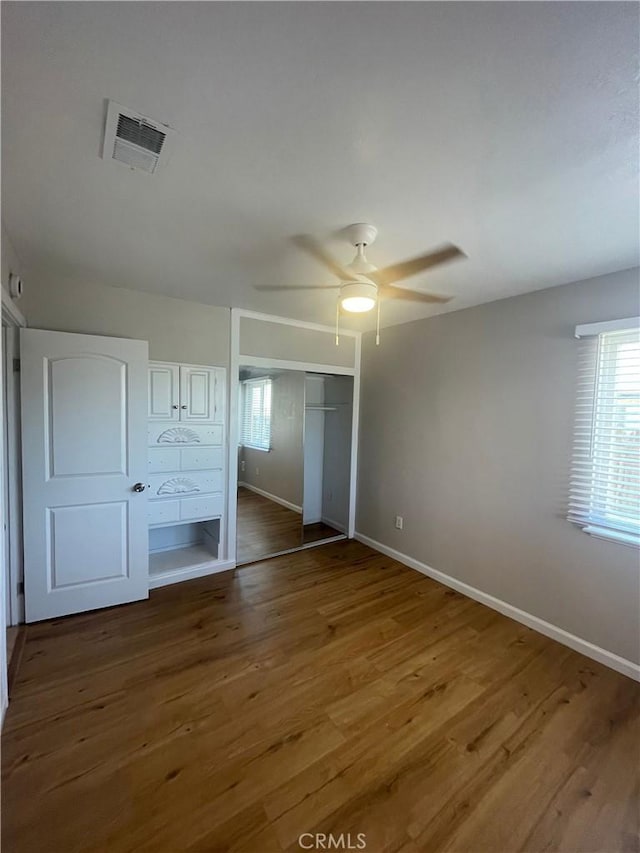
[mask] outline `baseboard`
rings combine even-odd
[[[149,580],[149,589],[153,589],[222,572],[227,571],[236,567],[236,562],[231,560],[223,561],[214,560],[197,565],[166,572],[156,575],[150,575]]]
[[[237,485],[247,489],[276,503],[299,514],[302,514],[302,507],[294,504],[288,501],[251,484],[239,481]]]
[[[355,539],[397,561],[479,602],[600,663],[635,680],[640,682],[640,665],[617,655],[544,620],[433,568],[411,557],[366,536],[356,531]]]

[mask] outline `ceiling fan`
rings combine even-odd
[[[462,250],[450,243],[430,252],[384,268],[379,269],[367,260],[365,250],[376,238],[378,232],[374,225],[363,223],[356,223],[344,229],[345,238],[356,248],[356,256],[350,264],[342,265],[311,235],[299,235],[293,238],[294,243],[328,268],[340,281],[334,285],[308,286],[263,286],[256,289],[268,291],[339,289],[336,316],[337,327],[340,307],[347,312],[364,313],[378,306],[378,329],[375,342],[379,343],[379,324],[380,300],[386,298],[426,303],[446,303],[452,298],[431,293],[421,292],[395,286],[396,282],[449,261],[466,257]],[[338,333],[336,329],[336,343],[338,343]]]

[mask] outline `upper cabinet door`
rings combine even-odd
[[[151,362],[149,366],[148,379],[148,415],[150,421],[178,421],[180,418],[179,365],[156,362]]]
[[[221,419],[222,415],[216,412],[216,387],[217,371],[213,368],[190,366],[180,366],[180,421],[188,421],[211,422]]]

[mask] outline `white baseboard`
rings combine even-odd
[[[260,495],[299,514],[302,514],[302,507],[294,504],[286,500],[246,482],[241,482],[239,481],[237,485],[247,489]]]
[[[600,647],[563,629],[448,575],[356,531],[355,539],[397,561],[485,605],[594,660],[635,680],[640,682],[640,665]]]
[[[191,566],[161,573],[157,575],[150,575],[149,580],[149,589],[154,589],[184,581],[190,580],[227,571],[236,567],[235,561],[231,560],[223,561],[214,560],[195,566]]]

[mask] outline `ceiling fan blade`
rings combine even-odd
[[[357,276],[337,261],[310,235],[303,234],[291,237],[296,246],[311,255],[318,261],[324,265],[337,277],[342,280],[352,281],[358,281]]]
[[[395,286],[387,286],[380,289],[381,297],[409,301],[431,303],[444,303],[451,301],[452,297],[429,293],[420,292]]]
[[[419,273],[425,270],[452,260],[466,257],[465,253],[460,249],[452,244],[448,244],[427,254],[421,255],[400,263],[389,266],[366,275],[380,285],[388,285]]]
[[[311,285],[274,285],[254,286],[253,289],[267,292],[300,290],[315,291],[334,289],[340,289],[340,283],[335,285],[321,285],[317,286]]]

